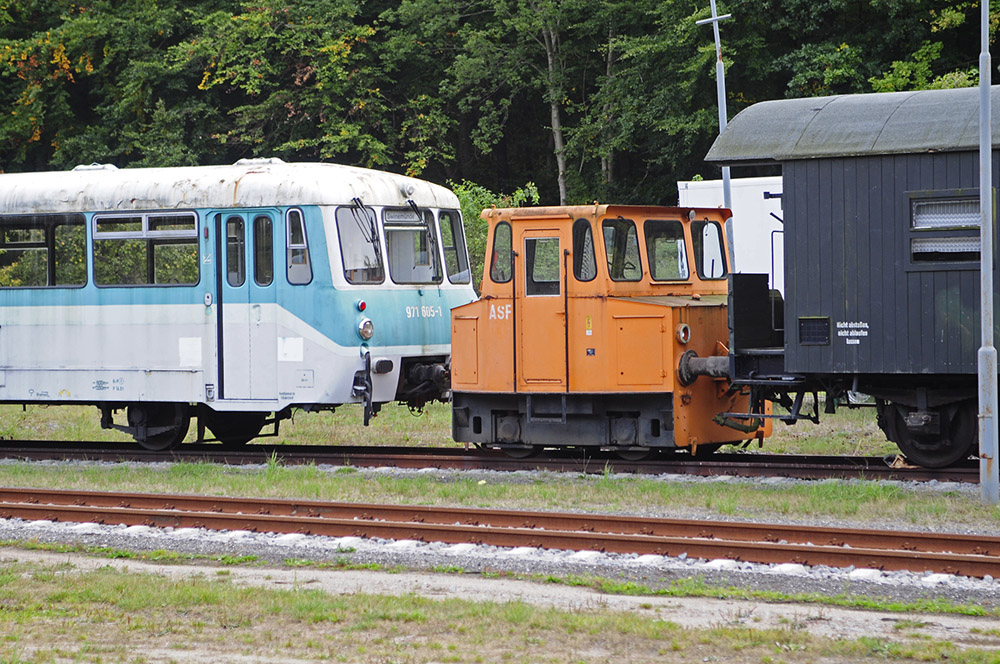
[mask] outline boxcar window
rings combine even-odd
[[[658,281],[683,280],[689,278],[689,269],[686,256],[686,245],[684,237],[683,227],[680,221],[672,220],[647,220],[644,225],[647,255],[650,267],[650,273],[653,280]]]
[[[227,282],[230,286],[237,287],[242,286],[245,281],[245,229],[244,220],[237,216],[227,218],[226,225]]]
[[[542,295],[560,295],[560,245],[559,238],[553,237],[543,238],[525,238],[525,295],[529,296]]]
[[[86,283],[85,239],[85,221],[82,215],[54,215],[15,216],[0,217],[0,288],[56,287],[81,286]]]
[[[639,281],[642,277],[642,270],[636,228],[634,222],[619,216],[614,219],[605,219],[603,223],[603,232],[610,279],[617,281]]]
[[[286,254],[287,276],[289,283],[297,285],[309,284],[312,280],[312,271],[309,250],[303,216],[301,211],[297,209],[290,209],[286,215],[286,227],[287,231],[286,244]]]
[[[384,282],[384,268],[381,247],[376,222],[375,212],[369,208],[357,205],[355,206],[337,208],[336,216],[344,273],[348,282],[352,284],[378,284]]]
[[[405,284],[440,283],[442,278],[435,231],[430,211],[423,211],[419,216],[414,209],[387,209],[383,211],[383,220],[385,232],[390,276],[395,283]]]
[[[596,276],[596,261],[591,224],[585,219],[578,219],[573,225],[573,255],[574,275],[578,281],[592,281]]]
[[[493,250],[490,262],[490,279],[495,283],[505,283],[511,280],[512,272],[512,240],[511,227],[505,222],[500,222],[494,229]]]
[[[197,219],[193,213],[158,213],[123,215],[95,215],[93,222],[94,234],[94,268],[95,282],[102,286],[162,285],[193,285],[198,283],[200,276]]]
[[[695,220],[691,224],[693,250],[697,273],[701,279],[721,279],[726,277],[727,273],[723,250],[722,235],[719,223],[707,220]]]
[[[269,286],[273,281],[273,226],[272,219],[264,214],[255,217],[253,224],[254,234],[254,275],[255,283],[260,286]]]
[[[916,263],[951,262],[978,262],[980,258],[980,215],[978,198],[953,198],[915,199],[911,201],[911,231],[910,238],[911,260]]]
[[[457,211],[442,210],[439,217],[445,265],[450,283],[468,284],[471,276],[469,268],[463,226],[461,216]]]

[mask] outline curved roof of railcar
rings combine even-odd
[[[343,204],[358,196],[366,205],[405,206],[408,198],[421,207],[459,208],[458,198],[447,188],[421,180],[391,173],[327,163],[288,163],[270,160],[242,160],[234,165],[121,169],[104,166],[79,167],[71,171],[0,174],[0,214],[55,212],[250,207]]]
[[[742,111],[727,125],[706,156],[707,161],[728,164],[871,155],[976,150],[979,144],[979,88],[955,89],[849,95],[767,101],[758,103]],[[992,86],[991,101],[994,108],[1000,107],[1000,86]],[[994,120],[992,126],[992,144],[1000,144],[1000,123]]]

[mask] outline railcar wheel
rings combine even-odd
[[[634,462],[642,461],[650,456],[652,452],[651,448],[645,447],[621,447],[614,450],[617,456],[624,460]]]
[[[266,421],[267,413],[249,412],[226,412],[210,411],[204,418],[205,425],[222,444],[227,447],[241,447],[258,436]]]
[[[501,450],[506,456],[516,459],[524,459],[532,457],[536,455],[541,451],[541,447],[530,445],[498,445],[497,448]]]
[[[940,434],[927,434],[917,433],[908,428],[904,418],[915,409],[898,404],[886,404],[879,419],[888,438],[894,441],[909,461],[920,466],[935,468],[950,466],[974,453],[978,438],[978,424],[975,405],[972,400],[930,409],[940,417]]]
[[[175,448],[181,444],[188,431],[190,423],[190,415],[186,404],[156,403],[142,403],[129,406],[127,410],[127,418],[129,426],[137,428],[137,432],[133,436],[142,448],[153,451],[161,451]],[[161,429],[165,427],[169,430],[143,436],[138,431],[145,429]]]

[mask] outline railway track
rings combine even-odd
[[[1000,537],[895,531],[829,528],[794,525],[704,521],[610,515],[340,503],[310,501],[5,488],[0,489],[0,518],[215,529],[463,543],[570,550],[596,550],[619,553],[652,554],[709,559],[723,558],[760,563],[788,563],[944,573],[975,577],[1000,576]]]
[[[91,460],[144,462],[167,461],[203,461],[233,465],[258,464],[278,459],[285,464],[327,464],[366,467],[429,468],[502,471],[531,470],[600,474],[608,471],[653,475],[678,474],[704,476],[727,475],[746,477],[776,476],[803,479],[849,478],[927,481],[932,480],[975,483],[979,481],[979,465],[970,464],[944,469],[933,469],[893,465],[882,457],[856,457],[755,454],[717,454],[703,458],[694,458],[685,453],[655,456],[641,461],[626,461],[609,452],[585,453],[580,450],[552,450],[527,459],[515,459],[493,450],[450,448],[373,447],[328,445],[250,445],[234,450],[211,444],[187,444],[173,451],[155,452],[142,449],[131,443],[88,443],[72,442],[0,441],[0,457],[35,460]]]

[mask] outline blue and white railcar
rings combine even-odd
[[[382,403],[399,400],[417,407],[448,392],[450,309],[474,299],[458,199],[444,187],[389,173],[322,163],[288,163],[272,159],[241,161],[231,166],[131,169],[94,165],[68,171],[0,175],[0,403],[81,403],[99,406],[103,426],[127,431],[147,448],[167,448],[183,441],[193,415],[222,442],[243,443],[259,434],[265,422],[286,418],[294,407],[321,409],[347,403],[363,403],[365,423]],[[124,423],[112,417],[119,409],[127,413]]]

